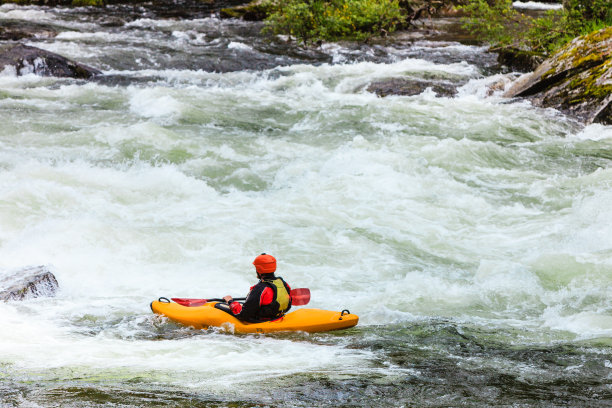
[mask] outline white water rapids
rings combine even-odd
[[[233,400],[291,374],[316,373],[331,377],[412,375],[413,370],[396,366],[373,348],[351,347],[355,336],[375,337],[380,327],[444,320],[496,330],[511,344],[550,344],[612,337],[612,127],[597,125],[582,127],[559,113],[489,95],[487,86],[505,77],[489,74],[463,57],[483,54],[482,48],[456,44],[388,46],[383,59],[352,60],[353,49],[324,45],[334,63],[292,63],[274,68],[214,73],[179,65],[195,47],[210,47],[228,53],[261,53],[242,38],[210,38],[210,32],[234,24],[210,18],[187,22],[149,19],[132,21],[113,31],[86,19],[72,19],[72,11],[1,6],[0,18],[36,20],[64,27],[58,37],[33,44],[129,79],[127,84],[88,83],[4,72],[0,79],[0,266],[5,273],[26,265],[50,265],[61,286],[58,297],[0,304],[0,377],[10,382],[144,383]],[[161,296],[200,297],[243,296],[255,281],[252,259],[262,251],[278,257],[278,273],[294,287],[311,288],[311,307],[350,311],[360,316],[360,331],[316,336],[239,336],[177,328],[152,315],[148,302]],[[365,90],[371,82],[401,76],[461,81],[456,98],[438,97],[429,90],[420,95],[379,97]],[[418,47],[456,57],[447,64],[410,56]],[[12,399],[16,405],[30,401],[24,395]]]

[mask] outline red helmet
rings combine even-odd
[[[274,273],[276,269],[276,259],[272,256],[265,253],[260,254],[262,255],[257,256],[253,262],[255,266],[257,273],[261,274],[265,274]]]

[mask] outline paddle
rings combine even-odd
[[[310,290],[307,288],[297,288],[291,290],[290,294],[292,301],[292,306],[300,306],[308,304],[310,300]],[[201,306],[208,302],[216,301],[217,302],[224,302],[224,300],[219,298],[205,299],[181,298],[171,298],[171,300],[175,302],[184,306],[192,307]],[[245,300],[247,298],[234,298],[235,301]]]
[[[185,298],[171,298],[171,300],[175,302],[184,306],[193,307],[201,306],[208,302],[224,302],[224,299],[218,298],[205,299]],[[237,299],[233,299],[236,300],[245,300],[245,298],[239,298]]]

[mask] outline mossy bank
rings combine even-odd
[[[542,107],[552,107],[590,123],[612,124],[612,27],[608,27],[593,33],[577,38],[562,48],[550,58],[543,62],[533,73],[523,77],[507,92],[506,97],[525,97],[531,99],[534,105]]]

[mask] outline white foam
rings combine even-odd
[[[33,8],[23,7],[15,5],[9,4],[3,4],[0,8],[0,19],[13,20],[38,21],[48,21],[54,19],[53,14],[48,12],[43,9],[39,8]]]
[[[94,23],[83,22],[69,17],[63,21],[63,13],[61,10],[36,6],[4,4],[0,7],[0,20],[22,20],[30,22],[52,23],[58,27],[65,27],[71,29],[90,30],[94,30],[99,27]],[[68,15],[72,12],[66,9],[64,10]]]
[[[567,250],[575,254],[589,253],[596,254],[601,252],[605,253],[611,249],[608,233],[612,227],[612,209],[604,203],[612,198],[612,192],[606,188],[612,178],[612,170],[606,169],[597,171],[583,179],[585,190],[591,190],[591,194],[584,197],[579,197],[575,200],[569,220],[568,231],[573,230],[574,232],[568,239]],[[612,259],[608,259],[608,264],[612,267]]]
[[[520,9],[543,10],[558,10],[563,8],[563,4],[557,4],[545,3],[530,1],[525,2],[519,1],[513,1],[513,7]]]
[[[243,50],[248,51],[252,51],[253,49],[252,47],[246,44],[239,42],[238,42],[233,41],[229,43],[227,47],[228,49]]]
[[[6,65],[0,74],[1,77],[16,77],[17,75],[17,71],[15,66],[11,65]]]
[[[55,38],[59,40],[82,41],[89,41],[94,40],[100,42],[117,42],[124,41],[126,38],[125,34],[116,34],[105,32],[88,32],[68,31],[64,31],[57,34]]]
[[[343,52],[346,51],[343,47],[336,43],[323,43],[320,47],[324,52],[332,56],[332,60],[334,64],[338,64],[345,63],[347,59]]]
[[[218,18],[214,16],[205,18],[184,20],[162,19],[157,20],[148,18],[143,18],[128,22],[123,26],[127,28],[141,28],[154,30],[161,29],[168,29],[183,30],[188,28],[192,28],[194,29],[204,27],[217,27],[220,25],[224,24],[224,20]]]
[[[575,138],[580,140],[584,140],[601,141],[608,139],[612,142],[612,127],[599,124],[592,124],[587,126],[579,132],[573,135],[569,135],[570,138]]]
[[[64,57],[74,59],[85,64],[87,58],[95,58],[97,55],[97,50],[88,47],[81,43],[73,41],[56,41],[58,42],[46,43],[38,43],[30,42],[26,45],[32,46],[56,53]],[[102,38],[106,35],[102,34]]]
[[[167,28],[176,26],[176,21],[169,19],[164,19],[156,20],[148,18],[141,18],[143,19],[138,19],[129,22],[125,24],[126,28],[134,27],[145,28]]]
[[[0,339],[0,353],[3,357],[3,362],[10,362],[13,375],[26,374],[31,371],[47,373],[51,376],[60,375],[65,378],[83,375],[94,370],[110,378],[132,373],[138,373],[153,381],[158,380],[180,387],[188,387],[218,392],[224,390],[229,391],[241,383],[253,383],[252,371],[257,370],[257,382],[296,372],[338,370],[337,362],[340,357],[343,362],[342,371],[353,372],[368,370],[373,356],[370,352],[346,349],[330,346],[322,346],[305,342],[250,336],[239,338],[229,335],[203,334],[181,339],[156,341],[122,340],[107,338],[102,334],[92,337],[71,334],[57,330],[47,324],[33,320],[24,323],[22,314],[11,313],[10,307],[0,305],[3,312],[0,321],[4,326],[12,328],[11,337]],[[303,359],[316,353],[317,359]],[[34,330],[33,322],[42,323]],[[211,370],[202,370],[202,367],[215,367]]]
[[[125,371],[192,387],[211,388],[258,382],[243,372],[262,365],[273,368],[260,374],[266,379],[299,371],[378,372],[371,352],[349,349],[338,335],[326,345],[316,341],[209,333],[196,336],[171,327],[178,339],[150,341],[159,333],[147,303],[160,296],[211,297],[245,294],[256,279],[251,264],[254,255],[264,251],[277,255],[280,273],[292,286],[312,289],[311,307],[339,310],[346,308],[362,317],[361,327],[443,317],[502,328],[525,327],[554,339],[609,335],[610,283],[610,174],[605,155],[594,158],[572,149],[581,143],[606,152],[609,127],[594,124],[577,133],[573,125],[525,104],[503,104],[481,92],[499,77],[484,78],[476,67],[466,63],[440,64],[407,58],[391,64],[296,65],[260,72],[215,73],[185,70],[154,70],[115,72],[136,77],[161,78],[135,86],[67,85],[54,79],[2,76],[0,82],[7,96],[1,100],[0,167],[0,259],[4,268],[35,264],[54,264],[61,290],[57,298],[0,306],[0,356],[21,374],[39,371],[64,378],[71,369],[75,376],[97,369],[117,375]],[[437,98],[431,91],[417,96],[380,98],[364,89],[382,78],[431,76],[470,80],[456,98]],[[575,265],[563,273],[546,259],[574,259]],[[217,367],[210,373],[201,370],[202,365]]]
[[[458,88],[458,96],[460,97],[474,95],[483,98],[495,97],[501,99],[506,90],[508,90],[516,78],[512,75],[502,74],[498,74],[488,77],[471,79],[464,85]]]
[[[612,317],[605,312],[581,312],[568,315],[564,313],[547,311],[545,314],[546,320],[546,325],[556,330],[568,331],[576,334],[578,338],[585,339],[603,337],[608,337],[612,336]]]
[[[175,120],[180,114],[184,108],[183,104],[167,92],[167,88],[147,89],[138,89],[134,88],[131,92],[130,103],[130,109],[135,114],[150,118],[156,118],[166,122]]]

